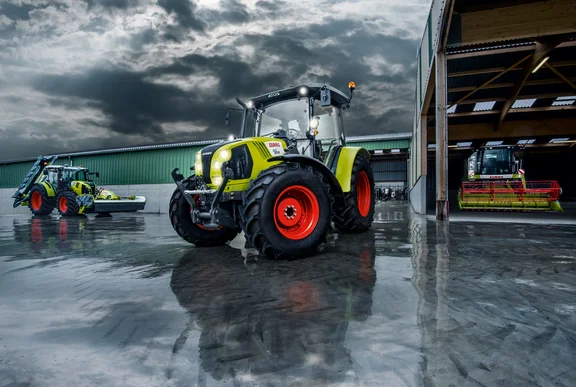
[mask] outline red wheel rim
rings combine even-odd
[[[67,199],[66,197],[62,197],[59,199],[59,203],[58,203],[60,211],[65,213],[68,210]]]
[[[274,207],[274,221],[277,228],[280,233],[287,238],[293,240],[301,240],[307,237],[313,232],[317,225],[320,217],[320,210],[318,200],[312,191],[308,188],[303,186],[298,185],[289,187],[283,190],[276,200]]]
[[[358,176],[357,189],[357,202],[359,211],[362,217],[366,217],[369,213],[371,205],[371,191],[370,182],[367,173],[361,170]]]
[[[39,191],[34,191],[31,197],[31,205],[33,209],[37,211],[40,210],[40,209],[42,205],[42,197]]]

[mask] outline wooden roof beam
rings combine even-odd
[[[506,67],[496,67],[492,68],[484,68],[462,71],[448,73],[448,77],[458,77],[463,76],[478,75],[501,72],[506,70]],[[576,61],[560,61],[556,62],[548,63],[554,67],[559,67],[576,66]],[[509,70],[512,71],[517,71],[521,70],[520,66]]]
[[[573,83],[567,78],[559,71],[553,66],[547,63],[546,62],[547,67],[551,69],[557,76],[568,84],[574,89],[576,90],[576,85]]]
[[[539,94],[523,95],[519,95],[517,99],[548,99],[574,95],[574,92],[558,92],[556,93],[547,93]],[[460,102],[459,105],[474,104],[478,103],[493,102],[501,102],[506,101],[506,97],[496,97],[492,98],[471,99]]]
[[[462,14],[461,20],[462,28],[462,44],[479,44],[492,42],[526,38],[530,39],[536,36],[549,36],[576,32],[576,8],[573,0],[548,0],[533,3],[467,13]]]
[[[528,81],[524,84],[527,86],[534,86],[565,83],[563,81],[557,78],[553,78],[549,79],[537,80],[532,81]],[[513,87],[515,83],[509,82],[504,83],[500,83],[487,85],[482,89],[491,89]],[[464,86],[466,87],[452,88],[448,89],[448,92],[459,92],[468,91],[476,89],[476,86]],[[571,78],[572,81],[576,81],[576,78]]]
[[[549,111],[557,111],[576,110],[576,106],[569,105],[567,106],[549,106],[529,108],[523,108],[509,109],[508,114],[520,113],[540,112]],[[470,112],[456,113],[448,114],[448,118],[457,117],[479,116],[481,115],[492,115],[501,114],[502,110],[488,110],[484,111],[474,111]]]
[[[542,61],[546,61],[548,58],[548,54],[556,47],[565,40],[565,37],[554,37],[541,43],[540,42],[536,43],[536,47],[533,55],[524,65],[521,77],[515,82],[514,89],[505,102],[502,108],[497,122],[495,126],[496,131],[499,129],[506,117],[506,116],[519,95],[522,88],[525,84],[532,73],[542,65]]]
[[[449,141],[459,141],[485,139],[493,138],[497,139],[514,138],[531,138],[543,136],[571,137],[576,136],[576,118],[549,118],[551,119],[531,120],[505,121],[499,132],[494,133],[492,123],[452,124],[449,127]],[[429,136],[431,132],[432,134],[430,138],[434,138],[434,126],[428,126]]]

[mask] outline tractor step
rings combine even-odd
[[[216,194],[217,190],[213,190],[207,189],[209,190],[185,190],[184,192],[185,194],[194,195],[201,194],[205,195],[210,194]]]

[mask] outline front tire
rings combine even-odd
[[[369,159],[362,155],[358,154],[353,165],[351,180],[351,191],[344,194],[345,206],[336,211],[333,219],[335,227],[342,232],[356,233],[363,232],[369,229],[373,220],[375,200],[374,193],[374,178]]]
[[[322,243],[326,242],[326,235],[330,226],[332,200],[329,187],[321,174],[310,167],[296,163],[288,163],[275,166],[263,171],[259,175],[251,184],[245,196],[245,203],[242,210],[243,228],[247,240],[262,254],[272,258],[298,258],[315,254]]]
[[[203,229],[197,224],[193,223],[191,213],[191,209],[189,204],[178,188],[176,188],[171,198],[169,206],[169,215],[171,223],[174,229],[181,238],[198,247],[205,247],[220,246],[225,244],[233,239],[238,235],[238,230],[224,227],[219,230],[207,230]],[[186,190],[193,190],[196,186],[192,180],[188,179],[182,182]]]
[[[33,215],[38,216],[46,215],[50,215],[54,208],[54,197],[50,198],[44,186],[40,184],[35,184],[30,191],[29,196],[29,208]]]
[[[77,196],[73,192],[69,191],[61,191],[56,198],[56,205],[59,212],[61,216],[77,216],[80,210],[80,206],[76,200]]]

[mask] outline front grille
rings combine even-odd
[[[204,181],[207,185],[211,183],[210,170],[211,166],[211,162],[213,154],[211,153],[207,155],[202,154],[201,158],[202,164],[202,172]]]
[[[231,159],[228,161],[228,166],[233,170],[235,179],[241,179],[248,178],[252,175],[253,161],[251,156],[246,144],[239,146],[232,149]]]
[[[271,157],[271,155],[266,146],[264,143],[256,141],[255,140],[254,144],[256,148],[259,152],[261,154],[262,158],[266,160]]]

